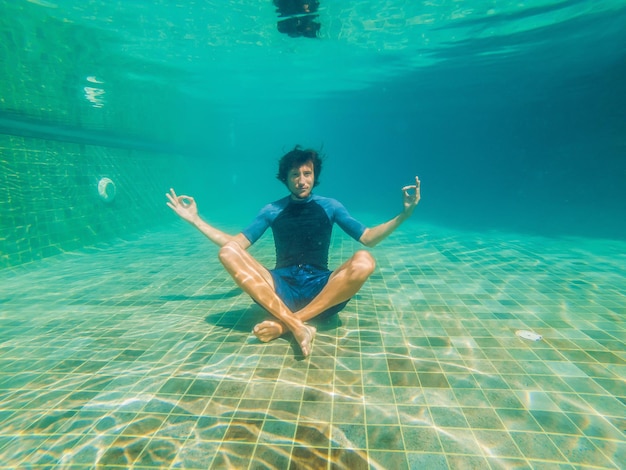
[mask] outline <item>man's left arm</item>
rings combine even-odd
[[[371,228],[367,228],[359,240],[360,242],[369,247],[373,247],[382,241],[401,225],[404,221],[410,217],[420,200],[420,180],[416,175],[415,180],[415,185],[409,185],[402,188],[403,196],[403,211],[398,215],[392,219],[386,222]]]

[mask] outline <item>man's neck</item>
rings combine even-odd
[[[312,193],[311,193],[305,198],[300,198],[296,196],[293,194],[290,195],[290,200],[296,203],[305,203],[309,201],[312,197]]]

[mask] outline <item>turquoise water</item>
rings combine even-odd
[[[622,1],[451,2],[367,1],[349,5],[322,1],[319,12],[320,39],[293,38],[277,32],[275,7],[269,2],[246,1],[189,3],[155,2],[3,2],[2,29],[7,82],[3,96],[2,117],[62,125],[87,136],[88,140],[106,143],[111,134],[180,150],[191,157],[187,164],[194,176],[188,191],[206,194],[207,201],[239,199],[242,187],[252,179],[263,200],[282,193],[273,178],[275,160],[296,143],[323,148],[329,159],[324,189],[356,209],[388,215],[396,201],[394,190],[419,173],[428,189],[421,216],[445,225],[515,229],[521,231],[623,238],[626,195],[624,181],[624,103],[625,9]],[[368,185],[367,199],[353,186]]]
[[[622,1],[320,1],[318,38],[290,37],[277,29],[279,19],[273,2],[0,1],[0,468],[16,468],[623,468],[626,457],[626,268],[626,93],[626,4]],[[400,211],[400,188],[420,175],[423,197],[413,219],[373,251],[378,270],[335,321],[320,325],[311,357],[303,361],[288,338],[261,345],[249,332],[263,315],[220,268],[214,247],[166,209],[164,194],[170,187],[195,196],[205,218],[233,234],[249,222],[262,204],[285,195],[275,176],[277,159],[296,144],[321,148],[327,158],[318,193],[337,198],[368,225],[384,221]],[[358,248],[338,231],[331,246],[331,266],[337,266]],[[117,184],[114,202],[99,199],[97,183],[107,177]],[[273,263],[272,241],[266,237],[252,251],[264,264]],[[516,336],[520,329],[543,335],[537,343]]]

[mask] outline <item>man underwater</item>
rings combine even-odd
[[[333,315],[340,311],[359,290],[375,269],[375,260],[368,251],[359,250],[334,271],[328,270],[328,258],[332,229],[335,223],[351,237],[368,247],[373,247],[388,236],[411,216],[420,199],[420,180],[415,176],[415,185],[403,186],[403,209],[397,216],[386,222],[369,228],[352,217],[340,202],[311,193],[318,184],[322,168],[322,160],[317,151],[297,146],[280,159],[277,178],[285,184],[290,195],[264,206],[251,224],[239,234],[229,235],[206,222],[199,216],[195,199],[185,195],[178,196],[172,188],[167,195],[167,205],[183,219],[190,223],[220,248],[219,259],[236,283],[254,300],[276,319],[263,321],[255,326],[253,332],[260,341],[268,342],[288,332],[292,333],[305,357],[310,355],[316,328],[306,322],[316,317]],[[270,226],[274,236],[276,252],[276,264],[274,269],[267,269],[246,251]]]

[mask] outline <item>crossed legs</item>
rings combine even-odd
[[[219,258],[227,271],[241,288],[275,317],[277,321],[265,321],[255,326],[254,333],[261,341],[268,342],[289,331],[294,335],[305,357],[311,353],[311,345],[317,329],[304,323],[333,306],[350,299],[362,286],[374,270],[375,264],[373,257],[366,251],[358,251],[331,275],[327,284],[317,297],[305,307],[297,312],[291,312],[275,293],[273,279],[268,270],[264,267],[236,242],[229,242],[220,249]]]
[[[368,251],[360,250],[333,272],[323,290],[305,307],[293,314],[303,322],[305,322],[314,318],[328,309],[353,297],[359,290],[375,269],[375,261]],[[277,321],[267,320],[255,326],[254,333],[261,341],[268,342],[279,337],[288,331],[286,326]]]

